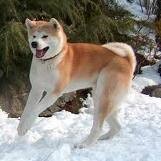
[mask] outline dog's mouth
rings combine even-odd
[[[42,58],[48,50],[49,48],[50,47],[46,47],[40,50],[38,49],[36,49],[36,57],[38,58]]]

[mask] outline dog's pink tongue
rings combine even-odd
[[[43,50],[36,50],[36,57],[39,58],[43,57],[44,55],[44,54]]]

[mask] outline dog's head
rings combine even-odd
[[[27,27],[28,33],[28,38],[30,47],[33,54],[36,58],[41,59],[48,59],[55,56],[56,55],[62,50],[66,42],[66,37],[62,27],[58,21],[56,19],[52,18],[49,22],[45,21],[32,21],[28,19],[26,19],[25,23]]]

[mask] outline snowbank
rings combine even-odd
[[[142,91],[142,90],[145,86],[149,86],[154,85],[161,84],[161,78],[158,73],[157,71],[158,69],[159,64],[161,64],[160,60],[159,62],[152,66],[146,66],[141,68],[142,70],[142,74],[138,75],[136,75],[138,76],[134,78],[133,84],[133,88],[140,92]]]

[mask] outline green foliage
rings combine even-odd
[[[127,32],[132,31],[134,26],[135,22],[132,18],[131,14],[121,8],[117,6],[114,0],[107,0],[107,4],[102,0],[62,0],[22,0],[1,0],[0,3],[0,54],[0,69],[4,71],[4,76],[10,78],[10,75],[17,74],[21,74],[29,70],[31,55],[28,45],[27,38],[26,29],[24,25],[24,22],[27,17],[31,19],[41,19],[48,20],[52,17],[56,18],[61,22],[64,27],[68,37],[68,40],[72,42],[86,42],[103,43],[107,41],[128,41],[129,39]]]

